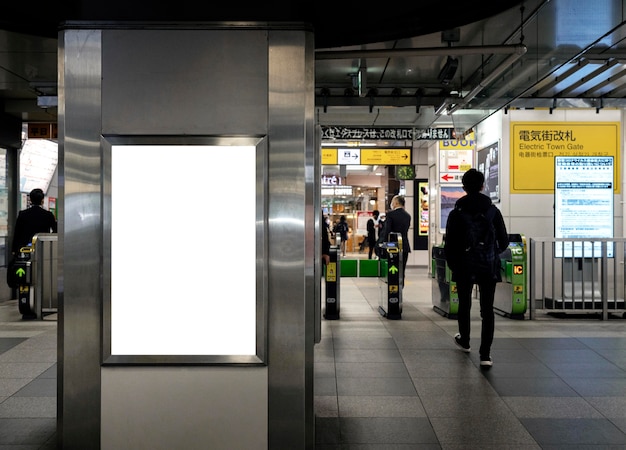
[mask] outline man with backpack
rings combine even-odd
[[[501,212],[492,203],[491,199],[482,193],[485,179],[483,174],[475,169],[469,169],[462,177],[463,188],[467,194],[456,202],[455,207],[448,217],[444,247],[447,262],[452,272],[452,281],[456,282],[459,301],[457,320],[459,332],[454,337],[455,343],[463,352],[470,352],[470,322],[471,296],[474,285],[478,284],[480,296],[480,312],[482,320],[481,333],[481,342],[479,350],[481,368],[490,368],[493,363],[490,352],[494,334],[495,320],[493,308],[496,283],[502,281],[499,254],[507,248],[509,243],[508,234]]]

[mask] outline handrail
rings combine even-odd
[[[620,313],[626,318],[625,300],[626,286],[624,263],[626,256],[626,238],[568,238],[537,237],[528,239],[529,293],[529,315],[531,320],[536,318],[538,303],[543,310],[564,313],[601,312],[602,320],[608,320],[609,314]]]

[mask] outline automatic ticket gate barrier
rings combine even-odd
[[[18,297],[18,309],[24,318],[35,318],[34,307],[34,289],[32,289],[32,265],[31,254],[34,250],[31,246],[21,247],[19,254],[15,258],[14,262],[8,268],[9,284],[16,288]]]
[[[400,233],[389,233],[388,241],[378,245],[383,249],[380,261],[380,282],[381,292],[379,310],[380,314],[389,319],[395,320],[401,319],[402,309],[402,281],[404,277],[403,266],[402,238]]]
[[[330,261],[325,270],[325,303],[324,318],[328,320],[336,320],[340,318],[340,272],[341,268],[340,251],[340,246],[330,246]]]
[[[39,233],[33,237],[32,245],[20,248],[20,252],[10,270],[18,292],[18,308],[24,319],[43,319],[44,315],[57,312],[58,308],[57,300],[58,296],[57,267],[57,233]]]
[[[497,284],[494,299],[494,311],[499,314],[514,319],[523,319],[528,307],[527,284],[527,253],[526,240],[524,236],[520,234],[509,234],[509,247],[500,255],[502,282]]]
[[[522,319],[527,309],[527,287],[526,276],[527,256],[525,238],[520,234],[509,234],[509,246],[500,255],[500,263],[502,282],[497,283],[494,299],[494,311],[503,316],[515,319]],[[443,244],[432,248],[431,270],[432,284],[432,297],[433,309],[440,314],[451,319],[456,319],[458,312],[458,294],[455,282],[451,280],[451,272],[447,264]]]

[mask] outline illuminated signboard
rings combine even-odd
[[[321,151],[321,161],[322,165],[410,165],[412,156],[410,148],[378,148],[374,149],[370,148],[330,148],[324,147]]]
[[[564,242],[556,242],[555,257],[598,257],[602,255],[600,242],[596,241],[592,248],[591,241],[603,238],[613,238],[614,228],[614,182],[613,157],[578,157],[560,156],[554,158],[555,236],[557,238],[574,239],[589,238],[589,242],[578,241]],[[612,257],[612,246],[609,247],[607,256]]]

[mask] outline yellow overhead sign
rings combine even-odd
[[[407,148],[352,148],[346,149],[330,148],[324,147],[321,151],[321,161],[322,165],[352,164],[369,165],[411,165],[411,149]],[[339,156],[341,156],[341,161],[339,161]]]
[[[411,149],[361,149],[361,164],[368,165],[411,165]]]
[[[337,165],[337,149],[335,148],[322,148],[321,155],[321,164],[324,165]]]
[[[554,156],[614,156],[614,188],[616,193],[620,193],[621,175],[620,150],[620,122],[540,122],[512,122],[510,130],[510,187],[511,193],[554,193]]]

